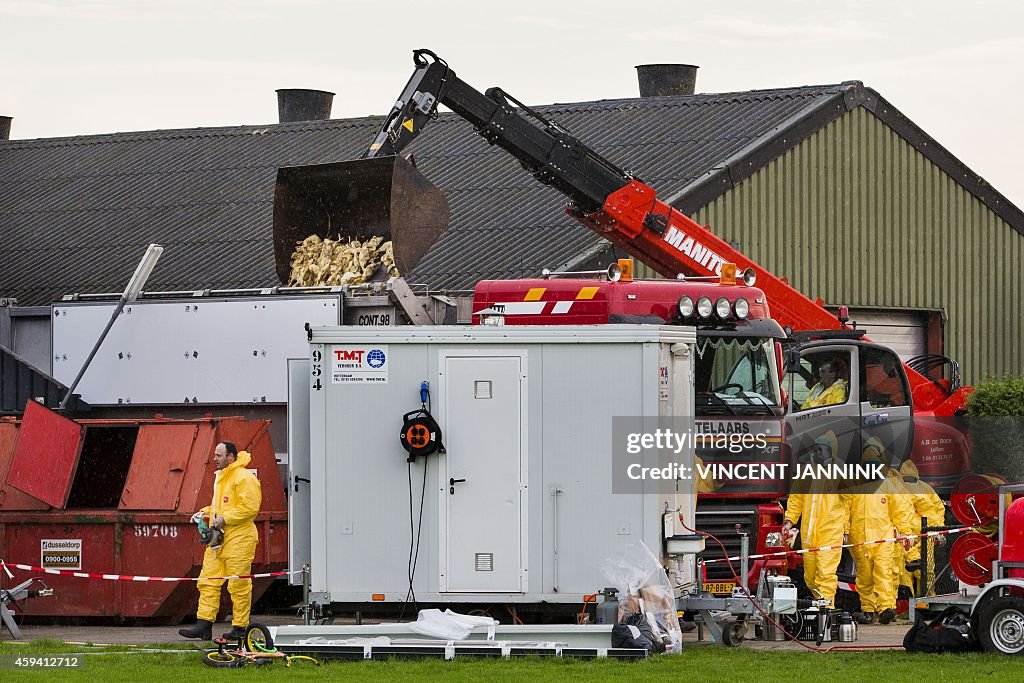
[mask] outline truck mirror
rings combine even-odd
[[[785,364],[785,369],[786,373],[797,373],[801,369],[799,353],[791,351],[786,353]]]

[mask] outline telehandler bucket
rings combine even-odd
[[[411,270],[448,225],[450,214],[448,204],[442,192],[417,170],[413,164],[399,155],[306,166],[283,167],[278,170],[274,200],[273,227],[276,270],[282,284],[289,281],[291,257],[297,244],[312,233],[324,238],[355,238],[363,241],[377,235],[392,241],[396,265],[403,276]]]

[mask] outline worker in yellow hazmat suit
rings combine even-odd
[[[258,534],[254,521],[259,512],[262,498],[260,484],[255,475],[246,468],[252,458],[247,451],[239,452],[233,442],[218,443],[214,453],[216,473],[211,506],[202,508],[203,517],[210,517],[210,526],[223,530],[223,542],[219,548],[208,547],[205,552],[203,565],[197,585],[200,594],[197,623],[192,629],[180,629],[179,635],[190,638],[212,639],[212,625],[216,619],[219,608],[221,591],[225,580],[221,578],[207,578],[250,574],[258,538]],[[223,636],[229,639],[241,638],[249,624],[252,587],[252,579],[231,579],[227,581],[232,604],[232,630]]]
[[[915,533],[912,508],[909,498],[886,476],[880,481],[869,482],[872,492],[850,494],[849,542],[855,544],[894,538],[894,530],[902,536]],[[892,622],[896,615],[896,583],[893,578],[896,565],[894,543],[890,541],[851,548],[856,567],[856,583],[861,602],[861,612],[857,618],[860,623],[868,624],[877,621],[884,624]],[[866,443],[862,458],[862,464],[884,464],[884,447],[874,436]],[[910,541],[902,541],[904,548],[909,548]]]
[[[808,409],[824,406],[842,404],[846,402],[848,394],[848,383],[839,376],[839,372],[836,361],[826,361],[819,366],[819,380],[811,389],[806,399],[801,405],[801,409]]]
[[[841,495],[835,482],[824,480],[811,480],[805,492],[795,491],[788,496],[784,524],[782,530],[787,539],[791,529],[799,520],[803,548],[811,548],[842,545],[845,531],[849,524],[850,509],[848,496]],[[838,586],[837,571],[843,550],[837,547],[833,549],[802,554],[805,583],[812,593],[828,600],[832,606]],[[816,440],[816,445],[823,446],[829,450],[828,459],[833,460],[839,448],[835,434],[831,430]]]
[[[696,477],[698,494],[703,493],[711,493],[721,488],[722,483],[712,477],[710,471],[705,470],[703,461],[699,456],[694,456],[695,465],[694,470]]]
[[[917,467],[911,460],[907,460],[900,468],[904,486],[910,495],[913,508],[915,524],[919,530],[922,526],[942,526],[945,522],[945,505],[929,484],[920,480]],[[910,572],[906,569],[906,564],[920,561],[922,544],[920,538],[905,555],[904,564],[900,566],[901,572],[900,585],[915,586],[922,577],[920,569]],[[915,595],[927,594],[934,595],[934,544],[945,545],[945,536],[936,536],[929,539],[928,552],[925,561],[931,586],[920,587],[915,591]]]
[[[919,519],[914,512],[913,497],[907,489],[898,468],[886,467],[885,472],[888,482],[899,498],[909,504],[913,529],[912,534],[917,534],[919,530]],[[910,540],[911,546],[905,549],[903,544],[899,543],[894,544],[893,553],[892,573],[893,590],[899,601],[899,587],[903,581],[907,553],[913,551],[916,540]],[[904,505],[903,501],[899,505]],[[910,586],[907,582],[905,585]]]

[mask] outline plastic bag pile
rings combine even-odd
[[[603,576],[619,589],[620,598],[617,624],[612,628],[612,647],[636,647],[646,649],[652,653],[679,653],[682,649],[682,635],[678,619],[673,588],[663,567],[643,542],[639,541],[627,546],[605,562],[601,569]]]

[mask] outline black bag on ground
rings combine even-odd
[[[949,606],[930,622],[926,622],[923,616],[919,613],[914,624],[906,634],[903,643],[905,650],[912,652],[938,653],[945,652],[965,652],[977,649],[977,641],[971,630],[969,616],[956,606]]]
[[[660,638],[655,634],[646,617],[643,613],[635,613],[625,618],[623,622],[613,626],[611,634],[611,644],[613,648],[630,648],[643,649],[650,653],[659,653],[664,651],[665,647]]]

